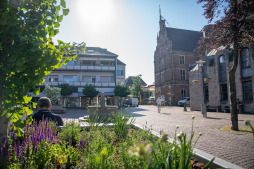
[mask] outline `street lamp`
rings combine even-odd
[[[204,118],[205,116],[207,119],[207,111],[206,104],[204,100],[204,86],[203,88],[204,84],[203,69],[203,64],[207,61],[201,60],[195,62],[198,64],[198,69],[199,67],[198,71],[200,71],[197,73],[201,74],[201,84],[200,82],[201,95],[200,104],[201,108],[201,112]]]

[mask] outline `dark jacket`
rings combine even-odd
[[[47,119],[55,122],[57,122],[58,127],[59,126],[63,126],[63,121],[61,117],[61,116],[54,114],[49,110],[39,110],[39,111],[33,114],[32,117],[37,123],[38,124],[42,119],[43,117],[45,121]]]

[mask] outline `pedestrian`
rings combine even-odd
[[[238,98],[236,102],[237,104],[237,110],[239,114],[243,113],[243,106],[240,100]]]
[[[59,126],[63,126],[63,121],[61,116],[54,114],[50,111],[52,105],[50,99],[46,97],[42,97],[38,100],[37,105],[37,107],[39,111],[33,114],[32,116],[33,120],[34,120],[38,123],[37,124],[41,121],[43,120],[41,119],[47,119],[51,121],[57,122],[58,127]]]
[[[158,109],[158,113],[160,113],[161,109],[161,105],[162,101],[160,97],[158,97],[158,99],[156,101]]]

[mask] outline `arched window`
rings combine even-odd
[[[241,74],[242,78],[246,78],[251,77],[251,67],[250,56],[249,49],[247,48],[245,48],[241,50],[240,53]]]
[[[224,82],[227,81],[227,77],[226,66],[226,62],[224,54],[223,56],[222,54],[219,58],[219,78],[220,82]]]

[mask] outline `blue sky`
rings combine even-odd
[[[141,74],[144,81],[148,84],[152,84],[154,81],[154,67],[153,63],[154,59],[154,52],[156,47],[157,35],[159,31],[159,6],[160,4],[162,16],[168,21],[167,27],[169,27],[200,31],[208,22],[203,15],[203,9],[201,4],[197,4],[195,0],[66,0],[67,6],[70,10],[69,16],[64,17],[60,27],[60,32],[54,39],[55,42],[60,39],[66,42],[85,42],[88,47],[99,47],[104,48],[118,55],[118,59],[126,63],[126,78],[129,76],[133,76]]]

